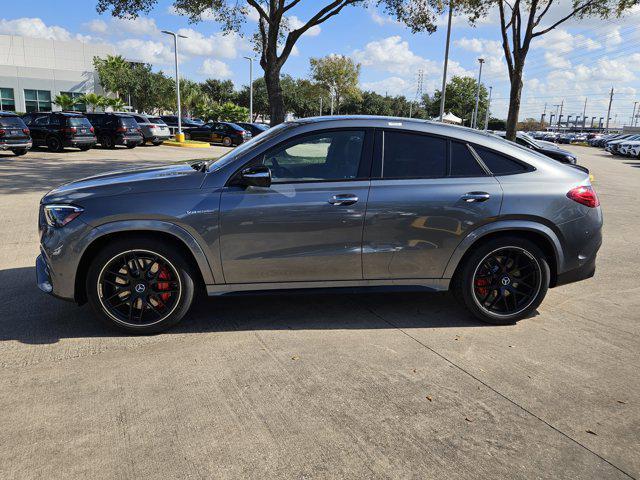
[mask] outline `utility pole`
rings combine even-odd
[[[477,125],[477,117],[479,105],[479,96],[480,92],[481,82],[482,67],[485,60],[482,58],[478,58],[479,66],[478,82],[477,86],[475,103],[475,107],[473,112],[472,119],[471,128],[475,129]]]
[[[249,69],[250,89],[249,110],[249,123],[253,122],[253,60],[255,60],[251,57],[246,56],[242,57],[249,60]]]
[[[416,89],[415,100],[416,104],[418,104],[423,92],[423,70],[419,68],[417,76],[417,85]],[[410,113],[409,117],[411,118],[412,116],[412,112],[413,102],[410,102]]]
[[[613,85],[610,92],[610,95],[606,121],[606,125],[605,129],[608,134],[609,132],[609,128],[610,114],[612,103],[614,92]]]
[[[557,122],[558,117],[558,113],[560,106],[560,104],[555,104],[556,110],[555,115],[551,115],[551,117],[553,117],[555,116]],[[553,130],[553,126],[552,123],[550,123],[550,126]],[[556,131],[558,130],[558,126],[556,123]]]
[[[489,113],[491,104],[492,90],[492,86],[490,86],[489,89],[489,96],[487,108],[485,118],[485,122],[484,131],[486,132],[488,129]]]
[[[636,107],[638,102],[636,100],[634,103],[632,117],[631,116],[631,121],[630,125],[633,126],[634,126],[634,122],[636,113]]]
[[[588,97],[585,97],[585,99],[583,111],[583,125],[582,129],[584,130],[586,125],[586,113],[587,101]]]
[[[540,128],[543,128],[544,119],[546,115],[547,103],[545,102],[544,106],[544,110],[541,116],[540,124]]]
[[[448,62],[450,41],[452,18],[453,4],[453,0],[449,0],[449,6],[448,21],[446,41],[445,54],[443,69],[443,73],[440,104],[439,121],[442,122],[444,113],[446,92],[446,81]]]
[[[181,109],[180,90],[179,70],[178,53],[178,38],[189,38],[171,31],[161,31],[164,33],[173,36],[174,42],[175,73],[176,94],[177,100],[177,108],[178,128],[178,132],[176,136],[176,141],[180,142],[184,142],[185,138],[182,132]]]
[[[563,110],[564,98],[561,102],[560,107],[558,119],[558,131],[561,127],[562,113]]]

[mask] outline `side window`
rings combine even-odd
[[[34,125],[39,126],[45,126],[49,124],[49,118],[46,116],[42,116],[37,118],[33,121],[33,123]]]
[[[498,153],[480,146],[474,146],[473,148],[485,164],[494,175],[506,175],[522,173],[528,171],[528,167],[510,158]]]
[[[58,127],[62,125],[62,120],[59,116],[55,115],[53,115],[49,117],[48,125]]]
[[[265,154],[263,160],[263,164],[271,168],[274,183],[292,181],[306,181],[345,180],[357,178],[359,166],[361,160],[365,135],[365,131],[348,130],[350,131],[333,131],[310,135],[299,138]]]
[[[484,170],[478,163],[470,151],[466,144],[452,140],[451,145],[451,157],[450,176],[457,177],[471,177],[486,176],[486,172]]]
[[[447,165],[447,141],[441,138],[420,134],[391,131],[384,131],[382,178],[422,178],[445,177]]]

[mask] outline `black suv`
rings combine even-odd
[[[11,150],[14,154],[19,156],[26,154],[28,150],[32,147],[32,141],[29,130],[21,118],[12,112],[6,112],[0,111],[0,150]]]
[[[37,112],[24,115],[21,117],[30,128],[34,146],[46,146],[50,151],[57,152],[61,152],[66,147],[75,147],[85,151],[96,145],[96,138],[93,127],[89,121],[83,114],[75,112]]]
[[[252,138],[252,133],[235,124],[230,122],[211,122],[200,126],[191,128],[185,131],[185,135],[187,139],[197,140],[214,143],[220,143],[227,147],[239,145]]]
[[[115,148],[116,145],[124,145],[128,148],[134,148],[144,142],[141,130],[132,115],[124,113],[90,113],[86,115],[95,129],[98,143],[100,143],[102,147],[110,149]]]

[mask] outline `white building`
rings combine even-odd
[[[0,35],[0,110],[24,112],[59,110],[52,102],[56,95],[63,93],[73,96],[79,96],[85,93],[103,93],[93,66],[94,56],[104,57],[115,54],[111,46],[100,44],[90,44],[79,41],[60,41],[32,38],[13,35]],[[85,105],[77,105],[76,110],[85,111]]]

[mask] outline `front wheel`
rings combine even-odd
[[[550,270],[548,262],[543,253],[534,243],[520,237],[504,237],[491,240],[483,244],[467,257],[454,279],[454,292],[472,314],[484,322],[494,324],[510,324],[528,317],[542,302],[547,292],[550,280]]]
[[[222,142],[225,147],[229,147],[232,146],[232,139],[229,137],[224,137]]]
[[[51,136],[46,139],[46,144],[49,150],[53,152],[60,152],[62,151],[64,147],[61,141],[58,137],[55,136]]]
[[[188,263],[178,249],[163,242],[142,237],[114,241],[97,254],[89,269],[86,281],[87,299],[99,317],[109,325],[130,333],[141,334],[157,333],[177,324],[189,310],[194,296],[194,276]]]
[[[126,148],[131,149],[136,148],[137,144],[135,143],[126,143]]]
[[[13,150],[14,155],[17,156],[21,156],[26,154],[28,150],[26,149],[15,149],[17,150]]]
[[[157,146],[162,145],[163,143],[163,141],[154,141],[153,140],[152,145]]]
[[[106,135],[102,137],[101,144],[103,148],[108,149],[114,149],[115,147],[115,143],[112,137],[108,135]]]

